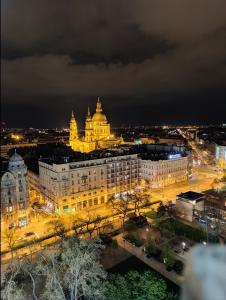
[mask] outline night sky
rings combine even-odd
[[[81,126],[83,125],[87,107],[94,111],[97,95],[102,101],[104,110],[113,126],[200,123],[226,123],[226,0],[89,0],[2,0],[2,77],[2,119],[10,127],[67,127],[72,108]]]

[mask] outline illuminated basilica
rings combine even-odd
[[[95,113],[91,116],[89,109],[87,115],[85,123],[85,136],[79,139],[77,123],[73,111],[71,116],[70,125],[70,133],[69,144],[73,150],[85,153],[93,151],[98,149],[102,149],[112,147],[119,145],[123,143],[123,138],[118,138],[111,134],[110,126],[105,115],[102,111],[102,106],[98,96]]]

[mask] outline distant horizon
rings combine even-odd
[[[226,127],[225,123],[213,123],[199,124],[191,123],[189,124],[188,123],[179,125],[173,124],[163,124],[153,125],[155,124],[150,125],[146,124],[147,125],[126,125],[116,126],[112,125],[111,128],[114,129],[118,129],[139,128],[145,127],[147,128],[162,127],[166,126],[174,128],[179,127],[191,127],[193,126],[201,128],[202,127]],[[9,129],[11,130],[15,129],[16,130],[24,129],[45,130],[63,130],[68,129],[69,131],[69,126],[67,127],[34,127],[30,126],[22,127],[8,127],[4,125],[5,127],[5,129]],[[84,131],[84,127],[80,128],[79,126],[78,130],[80,131]],[[3,120],[2,123],[5,123]]]

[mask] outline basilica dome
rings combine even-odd
[[[96,112],[96,114],[95,112],[92,118],[93,121],[103,122],[107,122],[107,119],[105,115],[101,113]]]
[[[105,114],[102,113],[102,108],[101,103],[99,99],[99,97],[98,97],[96,109],[96,112],[93,114],[92,121],[103,122],[107,122],[107,118],[106,118]]]

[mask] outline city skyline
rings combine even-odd
[[[2,1],[2,119],[11,127],[68,127],[70,112],[74,110],[81,125],[87,106],[92,106],[93,101],[99,96],[113,126],[203,123],[225,123],[226,73],[225,54],[226,38],[225,3],[221,1],[176,1],[172,3],[135,1],[129,3],[96,1],[85,3],[78,1],[65,4],[56,0],[53,10],[51,3],[47,1],[36,2],[23,0],[18,4],[14,1]]]
[[[66,0],[2,0],[1,5],[1,94],[2,98],[0,159],[1,211],[1,300],[45,299],[52,300],[141,300],[194,299],[225,300],[226,256],[226,72],[226,0],[111,0]]]

